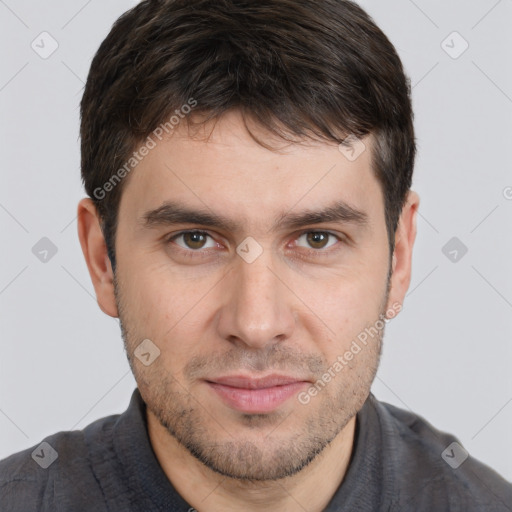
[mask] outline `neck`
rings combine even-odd
[[[349,465],[353,447],[356,422],[355,415],[330,444],[307,466],[295,475],[275,481],[244,481],[220,475],[207,467],[193,456],[165,429],[151,412],[147,410],[148,429],[150,441],[158,461],[167,477],[180,495],[193,507],[201,512],[227,512],[243,510],[249,512],[267,511],[284,512],[295,510],[322,511],[330,501],[343,480]]]

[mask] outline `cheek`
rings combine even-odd
[[[330,286],[316,297],[316,306],[314,310],[317,315],[312,321],[316,326],[317,336],[315,342],[317,350],[322,350],[327,360],[335,360],[338,355],[342,354],[359,335],[368,327],[376,323],[381,313],[385,300],[386,280],[381,278],[377,281],[373,278],[366,276],[364,278],[352,281],[341,282],[335,287]],[[328,334],[323,336],[319,335],[319,331]],[[307,329],[314,330],[311,324]]]
[[[148,338],[157,341],[176,323],[180,308],[183,303],[182,294],[175,286],[171,286],[167,277],[157,269],[142,265],[138,266],[134,258],[125,265],[120,264],[118,268],[119,282],[123,312],[123,320],[130,328],[133,337]]]
[[[338,326],[340,322],[347,322],[356,321],[360,318],[372,318],[380,313],[386,290],[387,278],[387,273],[384,269],[384,265],[365,266],[361,265],[339,275],[330,275],[329,279],[319,280],[314,283],[304,283],[301,292],[306,303],[309,301],[313,304]]]
[[[163,268],[148,268],[137,273],[137,278],[133,279],[129,285],[131,306],[129,309],[132,313],[130,320],[137,326],[135,331],[139,337],[151,339],[160,349],[160,362],[172,373],[179,372],[191,358],[203,350],[203,345],[207,343],[207,337],[205,331],[209,326],[212,313],[211,295],[207,292],[214,286],[206,282],[200,284],[185,280]]]

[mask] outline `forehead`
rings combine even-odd
[[[170,136],[162,140],[155,139],[156,144],[132,171],[123,191],[120,208],[120,216],[136,221],[148,210],[157,208],[169,201],[216,212],[240,221],[268,226],[270,218],[275,219],[287,211],[315,210],[342,200],[347,206],[371,216],[383,215],[383,198],[380,185],[372,169],[371,156],[371,136],[355,143],[355,153],[333,143],[305,140],[295,143],[289,143],[271,136],[256,126],[250,128],[252,133],[271,147],[270,149],[255,141],[248,132],[240,115],[231,113],[191,132],[185,122],[181,123]]]

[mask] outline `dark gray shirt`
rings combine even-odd
[[[144,402],[136,388],[129,406],[123,414],[110,416],[93,422],[81,431],[61,432],[48,437],[40,444],[0,461],[0,512],[150,512],[155,511],[188,512],[191,508],[174,489],[161,468],[149,443]],[[354,448],[349,467],[343,482],[325,511],[413,511],[418,512],[469,511],[512,511],[512,486],[491,469],[467,455],[454,436],[436,430],[422,418],[412,413],[378,401],[371,393],[358,415]]]

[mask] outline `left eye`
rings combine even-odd
[[[317,231],[303,233],[303,234],[297,238],[297,245],[300,246],[299,241],[302,240],[307,244],[306,247],[316,249],[324,249],[329,247],[335,244],[337,240],[337,237],[331,233],[327,232]],[[332,242],[328,241],[331,237]]]
[[[171,239],[177,244],[177,245],[185,249],[197,250],[202,249],[215,247],[215,242],[210,235],[204,232],[196,231],[190,231],[181,233]],[[207,245],[207,240],[210,239],[210,245]],[[179,243],[178,240],[182,240],[182,243]]]

